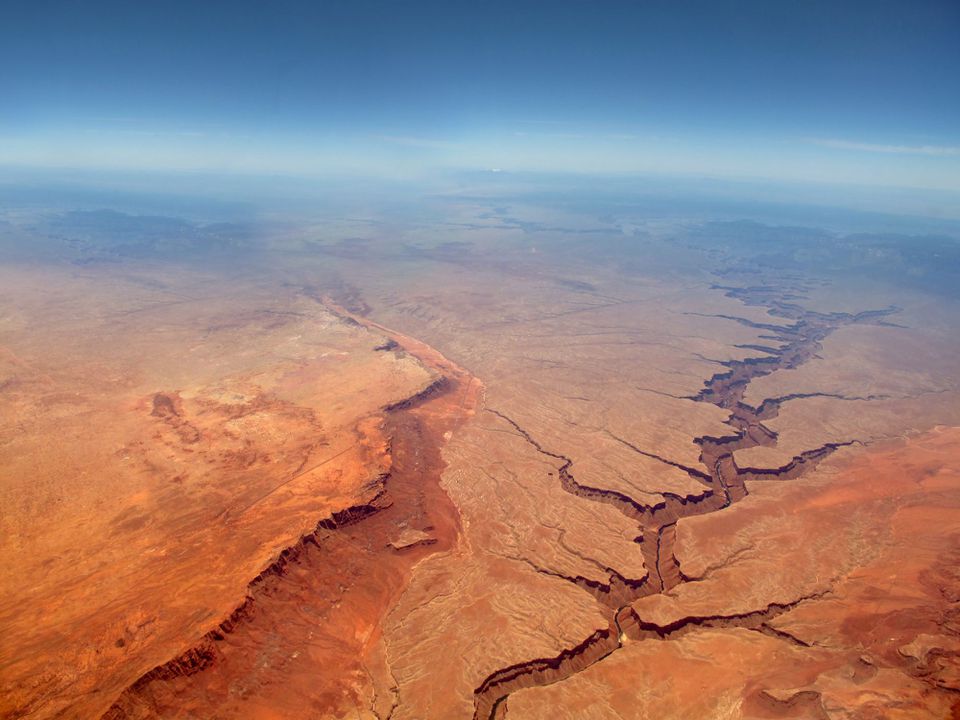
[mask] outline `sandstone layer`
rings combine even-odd
[[[95,716],[110,707],[118,693],[144,672],[183,650],[242,603],[248,582],[319,521],[376,498],[392,460],[381,408],[416,395],[440,376],[408,353],[377,350],[388,341],[303,295],[241,283],[233,285],[164,268],[125,277],[112,272],[5,267],[1,286],[17,303],[4,302],[5,345],[0,356],[0,440],[3,456],[0,622],[4,629],[2,714],[14,717]]]

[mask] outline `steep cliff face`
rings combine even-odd
[[[392,352],[411,353],[438,375],[423,389],[384,408],[383,431],[389,442],[390,469],[370,485],[375,494],[369,501],[334,513],[284,551],[249,584],[245,602],[185,654],[149,671],[128,688],[103,717],[113,720],[174,715],[185,706],[204,716],[219,714],[247,717],[280,713],[296,717],[305,707],[322,716],[340,716],[372,701],[377,712],[389,713],[395,688],[382,658],[380,623],[404,586],[412,566],[432,554],[449,551],[457,543],[458,514],[438,482],[444,466],[440,451],[449,436],[475,412],[483,388],[478,381],[431,349],[395,333],[383,347]],[[359,325],[369,324],[362,317],[345,315]],[[333,305],[334,312],[346,314],[347,310]]]
[[[16,717],[96,716],[104,712],[124,688],[158,665],[157,675],[179,676],[210,664],[217,656],[210,632],[223,634],[253,611],[244,599],[258,574],[257,587],[288,568],[330,525],[374,509],[391,464],[381,409],[428,390],[439,376],[407,353],[377,351],[387,340],[383,334],[344,322],[344,317],[292,288],[265,289],[247,281],[222,284],[163,267],[140,269],[91,268],[79,274],[60,267],[40,267],[18,274],[2,268],[4,290],[15,292],[22,325],[6,334],[16,361],[0,392],[0,491],[4,509],[0,561],[5,570],[0,608],[6,654],[0,715]]]

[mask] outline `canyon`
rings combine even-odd
[[[2,712],[12,717],[197,718],[717,718],[957,717],[960,661],[960,394],[954,301],[889,283],[850,286],[808,271],[759,265],[752,255],[697,245],[697,237],[647,237],[627,256],[615,257],[569,240],[571,229],[509,220],[495,209],[464,206],[441,226],[415,227],[409,240],[360,224],[324,240],[304,231],[276,239],[269,253],[217,273],[167,260],[22,265],[5,271],[3,377],[4,533]],[[461,243],[445,241],[448,226],[470,222]],[[604,248],[609,232],[579,231]]]

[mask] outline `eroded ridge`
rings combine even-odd
[[[299,562],[310,547],[320,548],[331,533],[360,522],[391,505],[385,490],[381,489],[371,501],[335,513],[329,518],[320,521],[312,531],[302,536],[296,544],[281,551],[276,559],[249,583],[247,594],[242,603],[224,620],[215,628],[204,635],[200,642],[177,657],[149,671],[140,677],[102,717],[106,720],[117,720],[128,717],[133,698],[145,692],[152,683],[166,681],[196,674],[214,665],[220,654],[218,644],[253,616],[258,597],[269,591],[270,581],[284,576],[290,566]],[[378,480],[383,488],[388,477],[384,475]]]
[[[723,363],[725,369],[712,376],[697,395],[687,399],[708,403],[729,411],[726,423],[735,431],[723,437],[695,437],[703,469],[690,468],[637,448],[621,438],[613,438],[639,452],[682,469],[706,486],[704,493],[682,496],[664,492],[662,501],[647,505],[619,491],[583,485],[574,478],[571,458],[544,447],[513,419],[496,409],[487,409],[510,424],[515,431],[543,455],[557,461],[561,488],[582,499],[609,504],[638,523],[638,537],[648,574],[645,580],[614,584],[614,573],[608,585],[540,570],[584,588],[611,609],[607,628],[600,628],[583,641],[551,658],[538,658],[494,671],[476,688],[474,696],[475,720],[504,717],[508,695],[522,688],[549,684],[565,679],[608,656],[630,640],[671,639],[703,627],[743,627],[796,644],[802,641],[767,624],[769,620],[811,598],[799,598],[738,615],[709,617],[688,616],[663,627],[640,619],[630,603],[648,595],[663,593],[693,579],[684,575],[674,551],[677,522],[681,519],[722,510],[748,496],[747,481],[788,480],[801,477],[838,448],[852,443],[831,443],[804,451],[785,465],[775,469],[739,468],[734,459],[735,451],[777,444],[777,434],[763,423],[776,417],[782,404],[796,398],[792,396],[767,399],[755,407],[744,402],[745,391],[752,380],[785,369],[796,368],[816,356],[824,339],[837,328],[854,323],[881,322],[898,308],[855,313],[815,313],[787,300],[785,295],[767,287],[737,288],[714,286],[747,305],[765,306],[770,315],[790,321],[786,324],[760,323],[734,316],[717,316],[764,331],[765,346],[749,346],[764,355]]]
[[[387,712],[391,687],[375,679],[367,663],[383,616],[404,588],[412,567],[425,556],[451,548],[460,532],[457,511],[439,483],[443,465],[440,450],[445,441],[473,412],[482,394],[481,382],[431,348],[325,301],[343,320],[364,325],[387,335],[388,341],[376,350],[409,353],[436,373],[436,379],[418,393],[383,408],[384,434],[390,441],[391,470],[370,483],[372,499],[324,519],[249,583],[245,599],[227,618],[179,656],[148,671],[132,684],[102,717],[113,720],[174,715],[182,711],[185,701],[196,715],[233,714],[256,715],[256,707],[220,704],[233,701],[233,688],[244,688],[240,702],[252,701],[276,709],[293,697],[325,716],[338,716],[369,699],[356,688],[355,676],[370,674],[377,712]],[[261,662],[258,658],[270,653],[284,662]],[[303,650],[303,637],[315,637],[307,652]],[[299,666],[294,660],[302,655],[313,658]],[[325,671],[317,677],[317,662]],[[266,648],[262,638],[271,638]]]

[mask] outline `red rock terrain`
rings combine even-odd
[[[922,365],[883,377],[905,354],[873,351],[919,337],[909,328],[892,327],[900,312],[866,300],[841,311],[806,309],[795,293],[810,292],[820,309],[830,305],[809,288],[713,287],[673,278],[632,283],[597,271],[596,284],[552,278],[555,268],[527,257],[461,265],[445,250],[437,260],[454,266],[390,275],[349,254],[336,262],[366,285],[337,295],[350,312],[301,281],[273,304],[260,297],[245,311],[216,312],[205,333],[224,337],[216,353],[193,336],[168,338],[168,346],[209,359],[179,373],[166,369],[124,391],[112,432],[136,420],[111,469],[134,457],[139,469],[115,520],[129,552],[106,556],[98,526],[78,533],[82,571],[57,565],[62,521],[41,542],[22,524],[6,558],[29,546],[56,570],[38,574],[34,613],[3,606],[17,653],[4,658],[3,675],[12,679],[8,712],[19,716],[264,718],[741,717],[948,717],[957,711],[958,442],[955,428],[910,436],[910,429],[960,423],[960,412],[934,336]],[[11,351],[5,363],[20,424],[32,416],[46,368]],[[873,353],[870,379],[856,381],[845,352]],[[58,409],[71,400],[56,377],[43,401]],[[168,334],[179,319],[150,305],[156,326]],[[193,515],[177,489],[180,475],[198,503]],[[302,280],[316,270],[294,267],[283,276]],[[169,548],[168,533],[183,534],[191,542]],[[126,574],[122,593],[114,594],[117,567]],[[134,376],[130,367],[113,367],[111,377]],[[830,424],[817,422],[817,408],[829,408]],[[163,493],[142,478],[174,484]],[[505,275],[519,281],[507,293],[500,285]]]
[[[326,517],[336,524],[353,515],[350,508],[374,502],[393,460],[381,410],[432,388],[440,376],[406,353],[380,349],[389,339],[331,311],[306,295],[237,282],[228,292],[179,273],[170,288],[161,268],[143,285],[107,272],[81,274],[31,268],[6,274],[4,287],[17,291],[16,313],[0,360],[2,475],[2,644],[0,714],[11,717],[99,717],[138,676],[189,647],[242,603],[249,581]]]
[[[832,462],[811,479],[763,487],[729,511],[682,523],[676,552],[689,579],[678,591],[634,604],[622,641],[606,658],[563,682],[509,696],[509,717],[607,717],[894,718],[949,718],[960,712],[960,625],[960,429],[946,428]]]
[[[380,621],[403,589],[411,566],[429,554],[450,550],[458,537],[457,512],[438,482],[444,466],[439,450],[453,431],[475,412],[482,387],[478,381],[424,344],[358,318],[331,304],[336,312],[387,334],[387,352],[408,352],[436,372],[438,379],[418,394],[387,406],[384,432],[390,443],[391,465],[371,499],[322,521],[250,584],[245,602],[197,645],[178,658],[144,674],[103,717],[292,717],[349,715],[373,698],[375,712],[387,716],[394,702],[388,667],[384,663]]]
[[[766,403],[755,409],[742,402],[744,391],[753,379],[802,364],[815,354],[820,341],[836,328],[849,323],[872,322],[890,312],[823,315],[774,301],[771,305],[776,314],[793,320],[793,324],[760,326],[776,344],[770,346],[765,357],[726,362],[727,370],[713,376],[695,399],[731,411],[727,422],[736,432],[728,436],[699,438],[701,469],[685,468],[707,487],[700,495],[678,496],[666,493],[663,500],[650,506],[616,491],[582,485],[573,476],[573,460],[544,448],[526,430],[501,414],[537,451],[560,462],[558,472],[561,485],[567,492],[591,501],[612,505],[638,523],[638,539],[649,573],[644,579],[631,580],[613,572],[605,585],[577,577],[563,578],[594,594],[611,608],[609,627],[597,631],[581,643],[555,656],[512,665],[489,675],[475,691],[475,718],[491,718],[503,713],[502,706],[510,694],[522,688],[553,683],[576,674],[620,648],[625,638],[668,637],[702,625],[765,627],[768,619],[792,608],[792,603],[770,603],[755,610],[728,615],[681,618],[670,625],[652,625],[639,617],[633,604],[648,596],[665,594],[689,581],[675,555],[676,529],[679,521],[724,510],[748,496],[747,481],[793,479],[812,469],[839,446],[833,443],[806,451],[780,468],[764,471],[737,467],[733,452],[776,442],[776,434],[766,428],[761,420],[776,416],[778,403]],[[759,324],[742,320],[753,327]]]
[[[542,406],[521,405],[491,388],[480,424],[454,441],[452,467],[474,464],[478,471],[451,478],[446,485],[466,518],[467,548],[419,566],[411,588],[394,611],[387,632],[388,657],[398,682],[400,702],[391,717],[554,716],[642,717],[651,714],[679,717],[698,716],[695,701],[606,712],[603,692],[585,693],[576,713],[546,702],[540,715],[529,702],[518,710],[511,700],[540,687],[562,688],[594,667],[605,667],[633,640],[681,641],[697,632],[742,631],[782,644],[794,642],[776,623],[825,592],[816,582],[798,588],[755,571],[743,579],[756,590],[717,588],[711,595],[718,603],[708,608],[674,608],[674,615],[647,614],[707,585],[703,576],[720,577],[727,564],[737,566],[739,547],[695,574],[679,543],[689,525],[710,522],[752,505],[766,493],[826,477],[835,458],[864,452],[864,442],[846,437],[806,445],[777,465],[751,465],[736,458],[757,449],[777,449],[779,434],[770,427],[782,410],[803,399],[789,393],[750,405],[743,398],[755,381],[820,362],[825,342],[839,330],[856,327],[887,329],[894,310],[815,313],[780,299],[780,294],[763,288],[728,292],[749,304],[770,307],[768,319],[729,315],[723,319],[756,330],[761,336],[744,359],[729,360],[691,400],[726,414],[727,430],[695,438],[699,459],[681,460],[606,430],[605,434],[638,455],[685,474],[701,490],[679,494],[664,490],[650,498],[654,484],[644,468],[637,478],[623,477],[623,465],[607,468],[607,482],[581,480],[582,451],[564,452],[565,439],[599,436],[597,425],[555,413],[543,421]],[[610,512],[633,525],[632,551],[595,532],[593,544],[579,544],[580,521],[574,509],[588,506],[618,532],[624,532]],[[797,539],[770,548],[765,567],[800,568],[806,545]],[[786,711],[805,718],[817,700],[812,689],[784,699]],[[617,673],[630,678],[638,693],[657,696],[667,691],[618,665]],[[752,717],[754,710],[737,700],[729,707],[710,710],[719,716]],[[940,699],[929,706],[905,696],[902,700],[922,716],[938,717]],[[553,511],[529,518],[525,504],[540,499]],[[956,417],[954,402],[943,410],[933,407],[927,417]],[[598,614],[590,615],[574,596],[593,599]],[[758,532],[775,535],[767,518],[758,517]],[[551,601],[538,601],[528,587],[548,592]],[[524,445],[547,469],[524,459]],[[707,532],[704,547],[724,551]],[[788,505],[779,505],[776,517],[793,512]],[[744,669],[739,678],[763,677]],[[566,612],[566,622],[557,623],[556,612]],[[574,363],[579,358],[571,351],[564,359]],[[669,664],[660,674],[673,678]],[[884,524],[880,513],[870,522]]]

